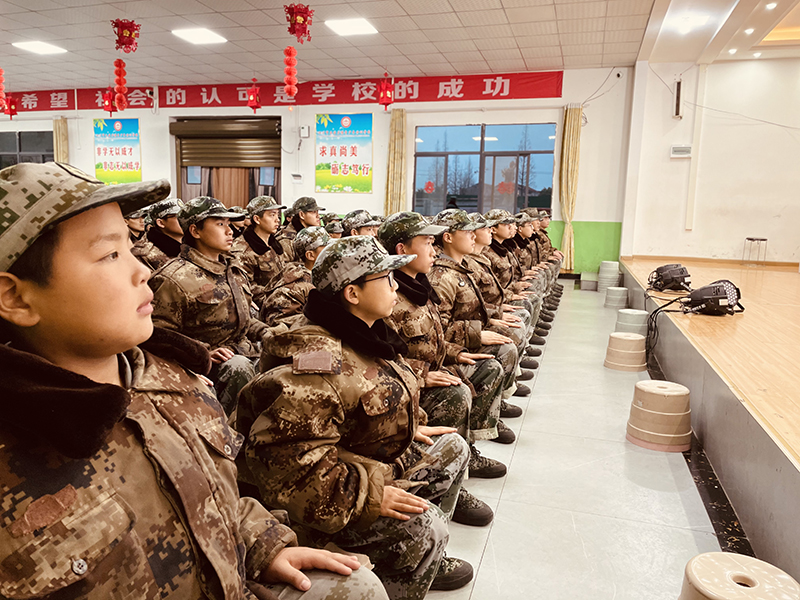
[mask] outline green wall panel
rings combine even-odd
[[[602,261],[611,260],[615,261],[619,259],[619,254],[621,235],[621,222],[573,222],[575,245],[575,258],[574,273],[597,272]],[[555,246],[560,248],[564,226],[563,221],[552,221],[548,227],[548,233]]]

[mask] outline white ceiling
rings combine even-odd
[[[5,70],[7,91],[105,87],[113,80],[114,40],[110,19],[131,18],[142,25],[138,52],[126,56],[129,86],[247,82],[253,75],[263,81],[283,80],[282,48],[290,44],[298,48],[300,81],[382,76],[385,69],[395,76],[412,76],[531,71],[570,68],[630,66],[638,59],[673,62],[738,58],[727,55],[727,43],[737,37],[767,0],[561,0],[310,0],[315,11],[311,41],[301,45],[288,33],[282,4],[273,0],[135,0],[125,3],[99,0],[0,0],[0,67]],[[379,34],[344,38],[334,34],[324,24],[325,19],[365,17],[378,29]],[[677,34],[669,27],[673,15],[689,10],[713,14],[706,27],[685,37]],[[171,29],[209,27],[230,41],[221,45],[195,46],[172,35]],[[69,50],[67,54],[40,56],[12,47],[13,41],[47,41]],[[751,40],[756,44],[789,11],[788,3],[766,16]],[[723,41],[720,36],[727,24],[730,30]],[[727,23],[737,16],[738,29]]]

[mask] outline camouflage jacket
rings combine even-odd
[[[446,340],[463,346],[471,351],[476,351],[481,345],[481,332],[488,324],[489,319],[499,317],[498,313],[487,307],[480,291],[472,276],[472,272],[462,264],[458,264],[446,254],[439,254],[428,277],[432,286],[440,298],[439,311]]]
[[[536,246],[536,258],[538,258],[538,262],[546,262],[550,257],[551,252],[548,251],[549,238],[543,232],[534,232],[534,233],[531,239],[531,243]]]
[[[441,370],[443,366],[456,363],[457,355],[467,350],[464,346],[446,341],[437,306],[434,300],[439,301],[438,295],[430,287],[426,287],[427,279],[423,274],[424,284],[419,279],[414,279],[400,271],[394,271],[394,277],[398,284],[397,299],[392,315],[384,320],[386,324],[393,328],[408,346],[407,361],[423,380],[428,372]]]
[[[134,245],[131,252],[135,256],[152,271],[155,271],[174,258],[178,256],[181,244],[177,241],[160,231],[157,227],[153,226]]]
[[[302,264],[298,263],[288,263],[282,274],[282,284],[275,288],[263,303],[260,315],[261,320],[269,326],[273,326],[283,323],[291,324],[296,316],[301,314],[307,301],[310,290],[314,288],[311,271]]]
[[[488,257],[483,254],[470,254],[465,257],[465,265],[472,272],[472,276],[476,283],[483,297],[487,307],[501,313],[502,311],[501,305],[510,301],[513,294],[509,291],[504,290],[501,286],[491,267],[491,263]]]
[[[543,260],[549,260],[552,256],[555,250],[556,250],[546,230],[542,229],[538,233],[539,240],[541,244]]]
[[[285,266],[283,258],[283,248],[278,241],[272,235],[269,243],[264,242],[251,226],[244,230],[243,235],[234,241],[231,252],[238,260],[244,269],[249,281],[255,304],[260,308],[266,298],[280,283],[279,279]]]
[[[335,533],[346,527],[367,528],[379,517],[384,485],[403,485],[396,479],[403,471],[402,457],[409,447],[419,424],[428,419],[419,406],[420,381],[401,356],[382,347],[359,351],[326,328],[339,329],[351,337],[360,337],[370,330],[364,322],[349,314],[336,303],[327,302],[326,326],[317,325],[304,316],[288,332],[274,336],[265,343],[264,352],[272,363],[279,365],[256,377],[240,393],[236,428],[246,433],[246,478],[258,485],[263,501],[270,506],[286,509],[293,521],[327,534]],[[313,289],[305,315],[314,314],[315,296],[322,295]],[[374,325],[387,334],[392,330],[379,321]]]
[[[103,600],[111,598],[254,599],[244,580],[255,580],[281,549],[296,544],[296,536],[253,498],[238,498],[235,462],[244,437],[230,429],[212,390],[185,368],[135,347],[119,360],[127,388],[98,384],[29,354],[0,345],[0,484],[3,500],[0,512],[0,598],[81,598]]]
[[[294,262],[296,259],[294,251],[293,241],[298,232],[291,223],[287,223],[276,235],[276,239],[280,244],[283,250],[283,256],[284,262]]]
[[[517,259],[511,251],[496,240],[493,240],[491,245],[487,246],[483,249],[482,253],[491,263],[492,270],[503,289],[512,294],[517,293],[526,287],[515,278],[520,275]]]
[[[148,282],[154,293],[152,322],[160,327],[176,331],[201,342],[211,350],[226,346],[239,354],[250,357],[258,356],[257,344],[267,329],[266,325],[250,316],[251,293],[245,272],[236,260],[228,256],[222,256],[219,262],[205,256],[195,249],[184,245],[179,256],[154,273]]]
[[[538,263],[538,251],[535,244],[532,239],[525,239],[517,234],[514,238],[514,240],[516,247],[514,251],[515,254],[522,270],[527,271],[529,270]]]

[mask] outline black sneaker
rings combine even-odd
[[[513,396],[518,397],[525,397],[530,395],[531,390],[528,386],[524,384],[518,383],[517,388],[513,394]]]
[[[469,477],[474,478],[497,478],[505,476],[507,472],[506,466],[499,461],[482,456],[480,452],[474,444],[470,444]]]
[[[543,308],[540,313],[540,316],[543,315],[555,318],[555,312],[548,310]]]
[[[521,369],[521,374],[516,377],[516,381],[525,381],[533,379],[534,375],[533,371],[526,369]]]
[[[515,418],[520,417],[523,413],[522,408],[518,406],[509,404],[505,400],[501,400],[500,409],[500,418]]]
[[[482,527],[491,523],[493,519],[493,510],[484,502],[475,497],[462,487],[459,492],[457,503],[451,521],[470,526]]]
[[[449,591],[461,588],[467,585],[473,579],[473,568],[469,563],[461,559],[453,558],[449,557],[445,554],[442,558],[436,575],[429,590]]]
[[[537,324],[537,326],[534,330],[535,335],[539,336],[540,337],[545,337],[549,335],[549,331],[540,327]]]
[[[527,346],[524,352],[527,356],[537,357],[542,355],[542,349],[531,346]]]
[[[532,335],[529,341],[530,344],[540,346],[545,344],[547,342],[540,336],[536,334]]]
[[[539,316],[539,322],[551,323],[554,320],[554,316],[551,315],[546,313],[547,312],[542,311]]]
[[[493,442],[504,444],[511,444],[515,442],[516,437],[514,433],[502,420],[498,420],[497,428],[498,430],[498,437],[491,440]]]
[[[549,330],[552,328],[552,324],[548,322],[545,322],[541,320],[537,322],[536,327],[537,328],[546,329],[544,330]]]
[[[525,357],[520,360],[519,364],[521,368],[525,369],[529,369],[533,370],[538,369],[539,365],[538,361],[533,358],[529,357]]]

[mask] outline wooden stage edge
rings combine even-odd
[[[731,280],[740,290],[745,313],[720,317],[666,312],[658,318],[659,339],[654,352],[667,378],[690,388],[691,395],[692,425],[758,556],[800,579],[800,552],[796,552],[800,533],[800,439],[800,274],[794,265],[749,267],[737,262],[671,257],[635,257],[619,259],[631,307],[651,311],[680,293],[646,293],[648,275],[662,264],[681,263],[691,274],[691,287],[697,289],[719,279]]]

